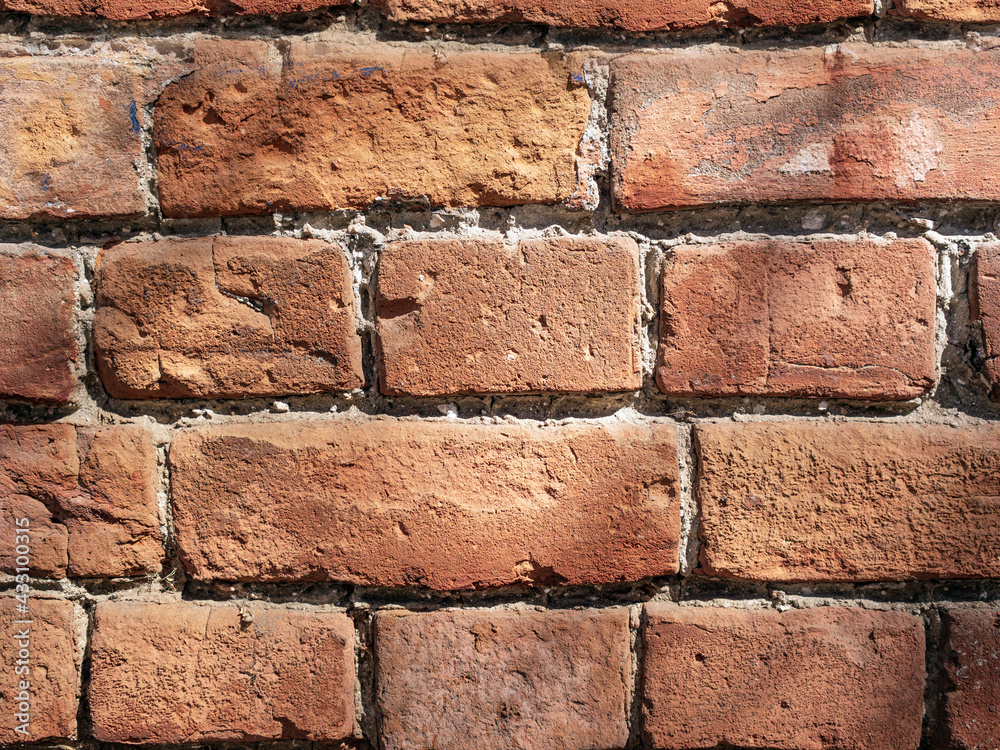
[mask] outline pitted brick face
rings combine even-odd
[[[860,239],[847,241],[762,241],[679,247],[673,250],[662,271],[659,361],[656,380],[661,391],[670,395],[721,396],[752,395],[827,397],[894,400],[910,399],[925,393],[936,381],[935,324],[936,285],[933,247],[924,240],[873,241]]]
[[[910,18],[942,22],[973,23],[995,23],[1000,21],[1000,6],[993,0],[894,0],[892,13]]]
[[[661,603],[646,605],[645,664],[642,692],[647,747],[686,750],[714,747],[765,747],[777,750],[916,750],[920,744],[924,685],[924,633],[922,619],[906,613],[828,607],[787,611],[702,607],[684,607]]]
[[[642,387],[640,340],[641,285],[638,247],[633,240],[616,238],[588,239],[525,240],[516,245],[476,240],[392,242],[380,255],[376,320],[380,357],[380,381],[383,393],[429,396],[463,393],[572,392],[618,391]]]
[[[101,253],[95,280],[98,307],[94,324],[97,366],[108,392],[118,398],[239,398],[352,390],[363,385],[360,339],[358,335],[351,273],[343,250],[324,242],[283,238],[226,236],[213,238],[122,244]]]
[[[1000,745],[1000,632],[1000,610],[951,608],[943,614],[945,643],[943,664],[950,688],[945,694],[943,732],[948,747],[964,750],[986,750]]]
[[[631,676],[629,611],[623,607],[593,611],[475,611],[416,614],[382,613],[376,617],[376,703],[380,718],[380,742],[384,750],[420,750],[431,747],[507,750],[513,746],[527,750],[559,750],[622,749],[628,741],[627,715]]]
[[[31,525],[31,575],[36,578],[103,578],[147,575],[159,570],[163,554],[157,503],[156,458],[150,431],[136,426],[80,428],[65,424],[30,426],[0,425],[0,572],[13,573],[15,520],[27,517]]]
[[[455,0],[374,0],[394,20],[445,23],[523,22],[556,26],[594,28],[617,28],[634,31],[678,30],[709,26],[736,27],[777,26],[823,23],[846,18],[871,14],[875,8],[869,0],[808,0],[804,2],[784,3],[773,0],[684,0],[668,3],[657,3],[644,0]]]
[[[981,245],[977,250],[973,259],[969,290],[971,312],[973,319],[980,323],[985,357],[983,372],[992,387],[992,394],[994,399],[1000,398],[1000,364],[997,359],[1000,354],[1000,243],[992,242]]]
[[[84,17],[103,18],[117,21],[150,20],[188,16],[241,16],[259,14],[301,13],[341,4],[338,0],[142,0],[138,2],[127,2],[123,0],[0,0],[0,9],[10,12],[59,17]]]
[[[576,156],[589,115],[590,100],[583,74],[584,57],[579,54],[409,50],[378,44],[360,46],[303,42],[292,44],[284,66],[276,50],[261,42],[219,42],[204,45],[192,74],[167,86],[156,107],[155,129],[160,199],[166,216],[225,216],[299,210],[364,209],[380,201],[416,202],[434,206],[506,206],[569,201],[577,189]]]
[[[1000,95],[1000,49],[970,50],[964,47],[885,47],[852,43],[794,50],[756,51],[714,48],[627,55],[612,60],[613,122],[611,136],[614,199],[624,211],[647,211],[752,202],[839,201],[998,200],[1000,184],[982,165],[987,163],[1000,130],[1000,114],[982,104]]]
[[[5,133],[0,143],[0,219],[84,219],[96,217],[123,217],[146,212],[146,201],[138,173],[144,157],[141,130],[145,119],[138,76],[131,66],[89,58],[36,56],[0,58],[0,86],[4,90],[0,105],[0,132]]]
[[[224,426],[188,431],[174,438],[170,454],[173,506],[179,552],[189,573],[197,579],[252,581],[329,580],[384,587],[414,586],[447,590],[522,585],[593,584],[635,580],[677,573],[680,518],[676,433],[672,425],[586,424],[547,428],[523,426],[378,420],[367,422],[298,423]]]
[[[94,737],[101,741],[139,744],[279,740],[337,741],[351,737],[354,729],[354,635],[352,621],[343,613],[225,605],[197,605],[186,603],[101,602],[96,608],[91,663],[90,703]]]
[[[79,665],[77,657],[73,602],[29,597],[28,612],[19,612],[20,601],[12,595],[0,597],[0,657],[4,666],[0,674],[0,697],[5,713],[0,724],[0,743],[13,747],[20,743],[37,743],[47,740],[76,739],[77,731]],[[21,702],[17,697],[22,691],[21,680],[29,682],[29,718],[25,732],[17,732],[16,727],[25,725],[16,717]],[[17,668],[28,667],[28,673],[17,673]],[[28,639],[18,638],[27,629]],[[27,649],[27,657],[20,651]]]
[[[77,274],[73,260],[68,254],[54,254],[32,245],[0,245],[0,377],[0,397],[39,402],[66,402],[70,397],[74,384],[72,365],[77,359],[74,317]]]
[[[994,425],[955,427],[937,425],[799,421],[788,423],[712,423],[699,425],[695,432],[698,460],[697,494],[701,507],[702,571],[708,575],[759,581],[902,581],[916,579],[981,578],[1000,576],[1000,521],[994,500],[1000,493],[1000,428]]]

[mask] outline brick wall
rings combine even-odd
[[[310,746],[376,750],[919,750],[1000,748],[1000,64],[1000,10],[987,0],[680,0],[381,0],[331,7],[322,0],[0,0],[0,744],[88,749],[233,743],[263,750]]]

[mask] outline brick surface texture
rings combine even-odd
[[[591,100],[583,80],[583,59],[562,53],[414,52],[375,44],[361,47],[330,43],[295,43],[283,65],[278,50],[262,41],[212,45],[200,53],[194,73],[168,86],[158,101],[155,132],[160,198],[167,216],[209,216],[269,213],[273,211],[365,208],[378,201],[426,201],[433,206],[507,206],[531,203],[558,203],[571,198],[577,185],[576,156],[588,118]]]
[[[150,742],[171,743],[225,740],[243,741],[269,739],[336,740],[351,736],[354,724],[354,639],[352,623],[343,613],[209,605],[110,602],[99,604],[95,617],[90,698],[95,738],[102,741],[136,743]]]
[[[525,750],[603,748],[624,748],[628,739],[626,720],[631,672],[629,613],[623,607],[605,610],[546,612],[519,611],[410,614],[384,613],[376,619],[376,647],[380,656],[376,666],[377,703],[385,718],[380,727],[380,740],[385,750],[413,750],[430,747],[475,747],[484,750],[507,750],[513,741]],[[442,724],[442,709],[448,709],[447,720]]]
[[[949,426],[850,423],[823,424],[802,423],[708,424],[697,428],[698,493],[701,504],[702,565],[707,573],[750,580],[827,581],[884,581],[929,578],[996,577],[1000,572],[1000,517],[996,512],[1000,463],[999,430],[993,425],[957,429]]]
[[[98,308],[93,326],[98,370],[110,394],[119,398],[183,397],[234,398],[351,390],[362,385],[361,342],[356,332],[355,307],[351,274],[343,251],[319,241],[255,237],[221,237],[117,245],[100,256],[95,281]]]
[[[638,249],[631,239],[585,240],[531,240],[512,246],[496,242],[407,242],[391,244],[381,258],[378,278],[377,325],[380,354],[380,380],[384,393],[428,396],[453,394],[561,391],[579,392],[632,390],[642,387],[640,340],[641,290]]]
[[[982,166],[1000,129],[1000,116],[982,108],[983,97],[996,96],[1000,50],[971,51],[964,48],[892,48],[845,44],[774,52],[721,49],[624,56],[612,61],[615,120],[611,134],[616,202],[622,210],[643,211],[757,201],[858,201],[935,199],[998,200],[1000,185]]]
[[[928,391],[936,379],[934,322],[936,290],[933,248],[924,239],[889,243],[822,241],[812,243],[754,242],[678,249],[668,261],[662,275],[659,362],[656,381],[663,392],[674,395],[725,396],[754,394],[856,398],[909,399]],[[888,264],[898,271],[890,275],[883,272]]]
[[[5,637],[0,642],[0,654],[5,668],[0,679],[0,698],[7,712],[0,727],[0,743],[12,745],[19,743],[77,737],[77,726],[79,663],[76,654],[76,629],[74,625],[74,605],[70,602],[51,599],[33,599],[27,613],[20,612],[18,598],[5,595],[0,598],[0,623]],[[24,689],[28,694],[28,722],[20,718]],[[29,638],[18,638],[27,626]],[[26,614],[31,624],[24,625]],[[21,682],[29,683],[26,689]]]
[[[0,249],[0,350],[4,351],[0,364],[0,395],[7,398],[40,402],[66,402],[74,389],[73,365],[77,359],[77,346],[74,322],[76,270],[72,258],[62,255],[48,254],[40,247],[29,245],[2,245]]]
[[[868,611],[831,607],[783,612],[701,607],[682,608],[660,604],[648,606],[645,632],[646,664],[642,693],[648,741],[656,748],[765,747],[777,750],[821,750],[829,747],[850,750],[903,750],[916,748],[920,742],[924,681],[924,631],[921,619],[902,612]]]
[[[0,747],[295,750],[892,750],[1000,749],[1000,103],[1000,0],[138,0],[0,0],[0,724]]]
[[[76,428],[71,425],[57,424],[44,426],[3,426],[0,430],[0,544],[3,573],[13,573],[15,554],[14,533],[18,519],[28,519],[31,539],[32,576],[54,578],[72,577],[93,578],[140,575],[158,570],[163,556],[157,501],[156,459],[150,432],[135,426]]]
[[[635,580],[677,572],[680,516],[676,433],[672,426],[646,425],[572,426],[545,429],[519,426],[434,424],[386,420],[363,423],[262,425],[199,429],[178,435],[171,448],[173,510],[179,551],[188,572],[196,578],[246,581],[339,580],[370,586],[423,586],[435,589],[486,588],[520,583],[575,584]]]

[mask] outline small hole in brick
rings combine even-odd
[[[695,657],[696,661],[700,662],[704,662],[707,660],[706,659],[705,655],[699,653],[695,655]]]

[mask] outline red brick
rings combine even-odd
[[[994,399],[1000,398],[1000,363],[996,360],[1000,353],[1000,243],[988,243],[979,247],[973,257],[969,290],[973,318],[981,324],[985,359],[983,368],[985,376],[992,387]]]
[[[933,249],[926,241],[828,240],[744,242],[676,248],[667,260],[662,279],[658,386],[666,394],[706,396],[752,395],[896,399],[915,398],[928,390],[936,380],[935,331],[936,280]]]
[[[805,24],[827,22],[853,16],[870,15],[874,9],[872,3],[861,0],[838,2],[831,0],[810,0],[793,4],[777,2],[773,0],[684,0],[672,3],[653,3],[642,0],[543,0],[502,0],[498,2],[491,0],[372,0],[384,8],[393,20],[444,23],[524,22],[557,26],[593,28],[608,27],[637,31],[675,30],[709,26],[742,27]]]
[[[78,669],[73,620],[73,606],[71,602],[28,596],[28,613],[17,612],[21,602],[13,596],[2,596],[0,600],[0,658],[3,668],[0,678],[0,703],[4,708],[3,720],[0,724],[0,743],[7,745],[38,742],[48,739],[73,738],[77,737]],[[21,681],[28,681],[29,705],[29,719],[26,733],[17,731],[23,724],[17,717],[20,702],[16,699],[22,690]],[[25,628],[29,630],[27,663],[23,665],[22,644],[13,637]],[[31,620],[27,626],[19,623],[24,620]],[[25,667],[27,674],[15,671]]]
[[[355,723],[354,689],[355,677],[353,624],[345,614],[329,612],[270,609],[254,604],[246,607],[167,603],[103,602],[97,605],[92,643],[90,701],[94,737],[99,741],[135,743],[186,743],[207,741],[312,740],[338,740],[352,736]]]
[[[144,0],[138,3],[129,3],[122,0],[0,0],[0,9],[12,12],[61,17],[97,17],[120,21],[133,20],[144,20],[182,16],[233,16],[253,14],[275,14],[310,11],[329,6],[342,4],[337,0],[252,0]]]
[[[0,86],[4,91],[0,104],[0,131],[5,134],[0,146],[0,219],[120,217],[145,212],[145,198],[137,172],[145,157],[140,132],[143,116],[140,92],[135,72],[126,65],[68,56],[64,57],[8,57],[0,60]]]
[[[974,50],[962,46],[902,47],[844,44],[784,51],[741,51],[720,48],[622,56],[612,62],[614,117],[612,132],[613,191],[619,209],[637,211],[759,201],[995,200],[1000,197],[1000,181],[981,166],[989,161],[1000,130],[1000,113],[987,104],[1000,95],[1000,50]]]
[[[924,631],[921,619],[901,612],[857,610],[835,607],[783,612],[651,604],[646,607],[644,678],[642,689],[645,731],[649,747],[679,750],[714,747],[764,747],[781,750],[915,750],[920,744],[924,685]]]
[[[705,423],[696,429],[703,571],[711,575],[769,581],[857,581],[995,577],[1000,575],[1000,428],[990,425],[956,428],[930,424],[834,422]]]
[[[924,20],[969,23],[995,23],[1000,21],[1000,7],[992,0],[894,0],[892,13]]]
[[[361,342],[357,333],[352,278],[344,252],[324,242],[270,237],[218,237],[116,245],[99,256],[95,278],[97,296],[94,335],[98,370],[110,395],[119,398],[235,398],[352,390],[363,385]]]
[[[374,43],[361,46],[325,43],[293,43],[284,67],[276,49],[263,42],[222,42],[201,46],[193,73],[167,86],[158,103],[155,124],[160,199],[165,214],[172,217],[271,213],[275,211],[366,208],[380,199],[415,201],[433,206],[495,206],[564,202],[577,188],[576,155],[589,116],[590,98],[582,79],[583,57],[558,53],[512,53],[401,48]]]
[[[947,688],[944,693],[944,716],[943,729],[947,747],[965,750],[989,750],[1000,746],[1000,612],[993,610],[969,609],[951,609],[943,614],[945,638],[943,649]]]
[[[71,395],[74,383],[71,365],[77,358],[74,317],[76,272],[73,262],[68,256],[46,254],[41,248],[30,245],[0,245],[0,351],[4,352],[0,365],[0,397],[45,402],[66,402]]]
[[[513,246],[498,241],[438,240],[391,243],[380,256],[378,276],[377,327],[380,356],[380,384],[383,393],[427,396],[462,393],[621,391],[642,388],[640,343],[641,287],[638,246],[630,239],[583,239],[527,240]]]
[[[670,425],[580,424],[550,428],[509,425],[375,420],[366,422],[294,423],[210,427],[180,433],[170,447],[172,494],[179,555],[194,578],[251,581],[336,580],[371,586],[420,586],[449,590],[524,584],[585,584],[636,580],[678,571],[679,503],[675,429]]]
[[[127,426],[79,429],[65,423],[39,426],[1,426],[0,433],[0,554],[4,572],[13,572],[13,537],[17,519],[28,519],[31,539],[31,576],[42,578],[80,577],[85,578],[144,575],[158,570],[163,556],[156,495],[156,459],[150,432],[142,428]]]
[[[478,750],[551,750],[623,749],[628,739],[627,717],[631,676],[629,613],[625,608],[592,611],[448,611],[425,614],[381,613],[376,617],[376,701],[382,750],[420,750],[433,747],[452,748],[474,747]]]

